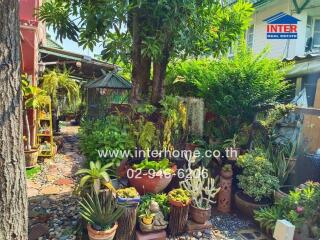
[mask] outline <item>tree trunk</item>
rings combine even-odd
[[[139,80],[139,71],[141,55],[141,40],[139,32],[139,23],[138,8],[136,8],[132,10],[132,36],[133,40],[132,53],[132,86],[130,102],[134,104],[138,103],[140,100],[140,95],[139,97],[140,91],[140,86],[141,84]]]
[[[148,95],[148,91],[149,87],[148,86],[150,78],[151,61],[150,57],[142,56],[141,48],[142,42],[140,28],[141,30],[140,21],[140,11],[142,10],[136,7],[130,14],[130,23],[129,25],[131,29],[131,34],[133,39],[132,52],[132,86],[130,102],[135,104],[143,100],[147,99]]]
[[[150,57],[142,57],[141,60],[141,65],[140,69],[141,73],[141,93],[142,97],[144,100],[148,100],[149,94],[149,83],[151,82],[150,79],[151,61]]]
[[[20,83],[20,76],[19,72],[20,68],[19,49],[20,41],[18,0],[0,0],[0,25],[1,29],[0,40],[0,239],[7,240],[27,240],[27,200],[25,170],[25,164],[23,146],[23,140],[22,93]]]
[[[154,62],[153,67],[153,74],[152,93],[151,100],[152,104],[157,105],[158,105],[159,101],[163,98],[164,92],[164,83],[166,72],[167,65],[169,61],[169,47],[165,47],[163,51],[163,55],[161,60],[158,62]]]

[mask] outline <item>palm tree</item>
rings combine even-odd
[[[80,99],[80,88],[78,84],[70,77],[70,73],[65,69],[62,73],[58,69],[54,69],[47,72],[43,75],[42,80],[42,87],[48,94],[51,98],[53,104],[52,105],[54,113],[52,114],[53,118],[53,122],[55,131],[59,130],[57,117],[56,112],[57,114],[58,99],[62,96],[67,96],[67,102],[69,106],[74,105],[78,103]]]

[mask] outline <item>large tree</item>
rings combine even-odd
[[[19,0],[0,0],[0,27],[1,31],[0,36],[0,239],[19,239],[23,240],[27,239],[27,202],[25,170],[25,166],[23,144],[22,95],[20,83],[20,63],[19,50],[20,42],[19,19]]]
[[[157,104],[163,95],[163,88],[167,65],[172,58],[205,55],[217,55],[226,51],[230,46],[247,27],[253,10],[252,5],[241,0],[232,5],[225,4],[225,1],[209,0],[86,0],[52,0],[47,2],[40,8],[40,19],[45,20],[49,26],[56,30],[61,39],[66,37],[75,40],[85,47],[93,48],[96,44],[102,43],[104,48],[102,53],[105,58],[116,60],[120,57],[122,61],[130,61],[132,65],[132,81],[133,87],[131,97],[132,102],[136,102],[149,96],[149,89],[152,89],[151,98],[152,103]],[[152,75],[152,85],[150,80]]]

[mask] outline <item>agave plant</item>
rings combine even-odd
[[[80,201],[80,215],[89,223],[90,223],[93,228],[98,231],[103,231],[112,228],[116,221],[120,218],[124,211],[124,208],[120,206],[117,206],[111,193],[107,194],[105,199],[104,204],[102,204],[98,194],[95,192],[93,197],[88,194]]]
[[[96,193],[100,191],[101,185],[107,185],[108,182],[110,182],[110,177],[108,173],[107,174],[107,170],[110,166],[107,164],[103,166],[102,166],[100,161],[95,162],[91,161],[90,164],[90,168],[88,169],[81,169],[77,171],[76,175],[84,175],[81,179],[79,185],[80,188],[88,188],[88,187],[94,190],[95,190]]]

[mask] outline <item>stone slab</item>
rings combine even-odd
[[[137,230],[136,233],[136,240],[166,240],[166,231],[163,230],[161,231],[150,233],[142,233],[141,231]]]
[[[190,232],[201,231],[208,229],[211,229],[212,228],[212,224],[208,221],[207,222],[203,224],[199,224],[192,221],[193,220],[188,220],[187,226],[186,227],[186,231],[190,233]]]

